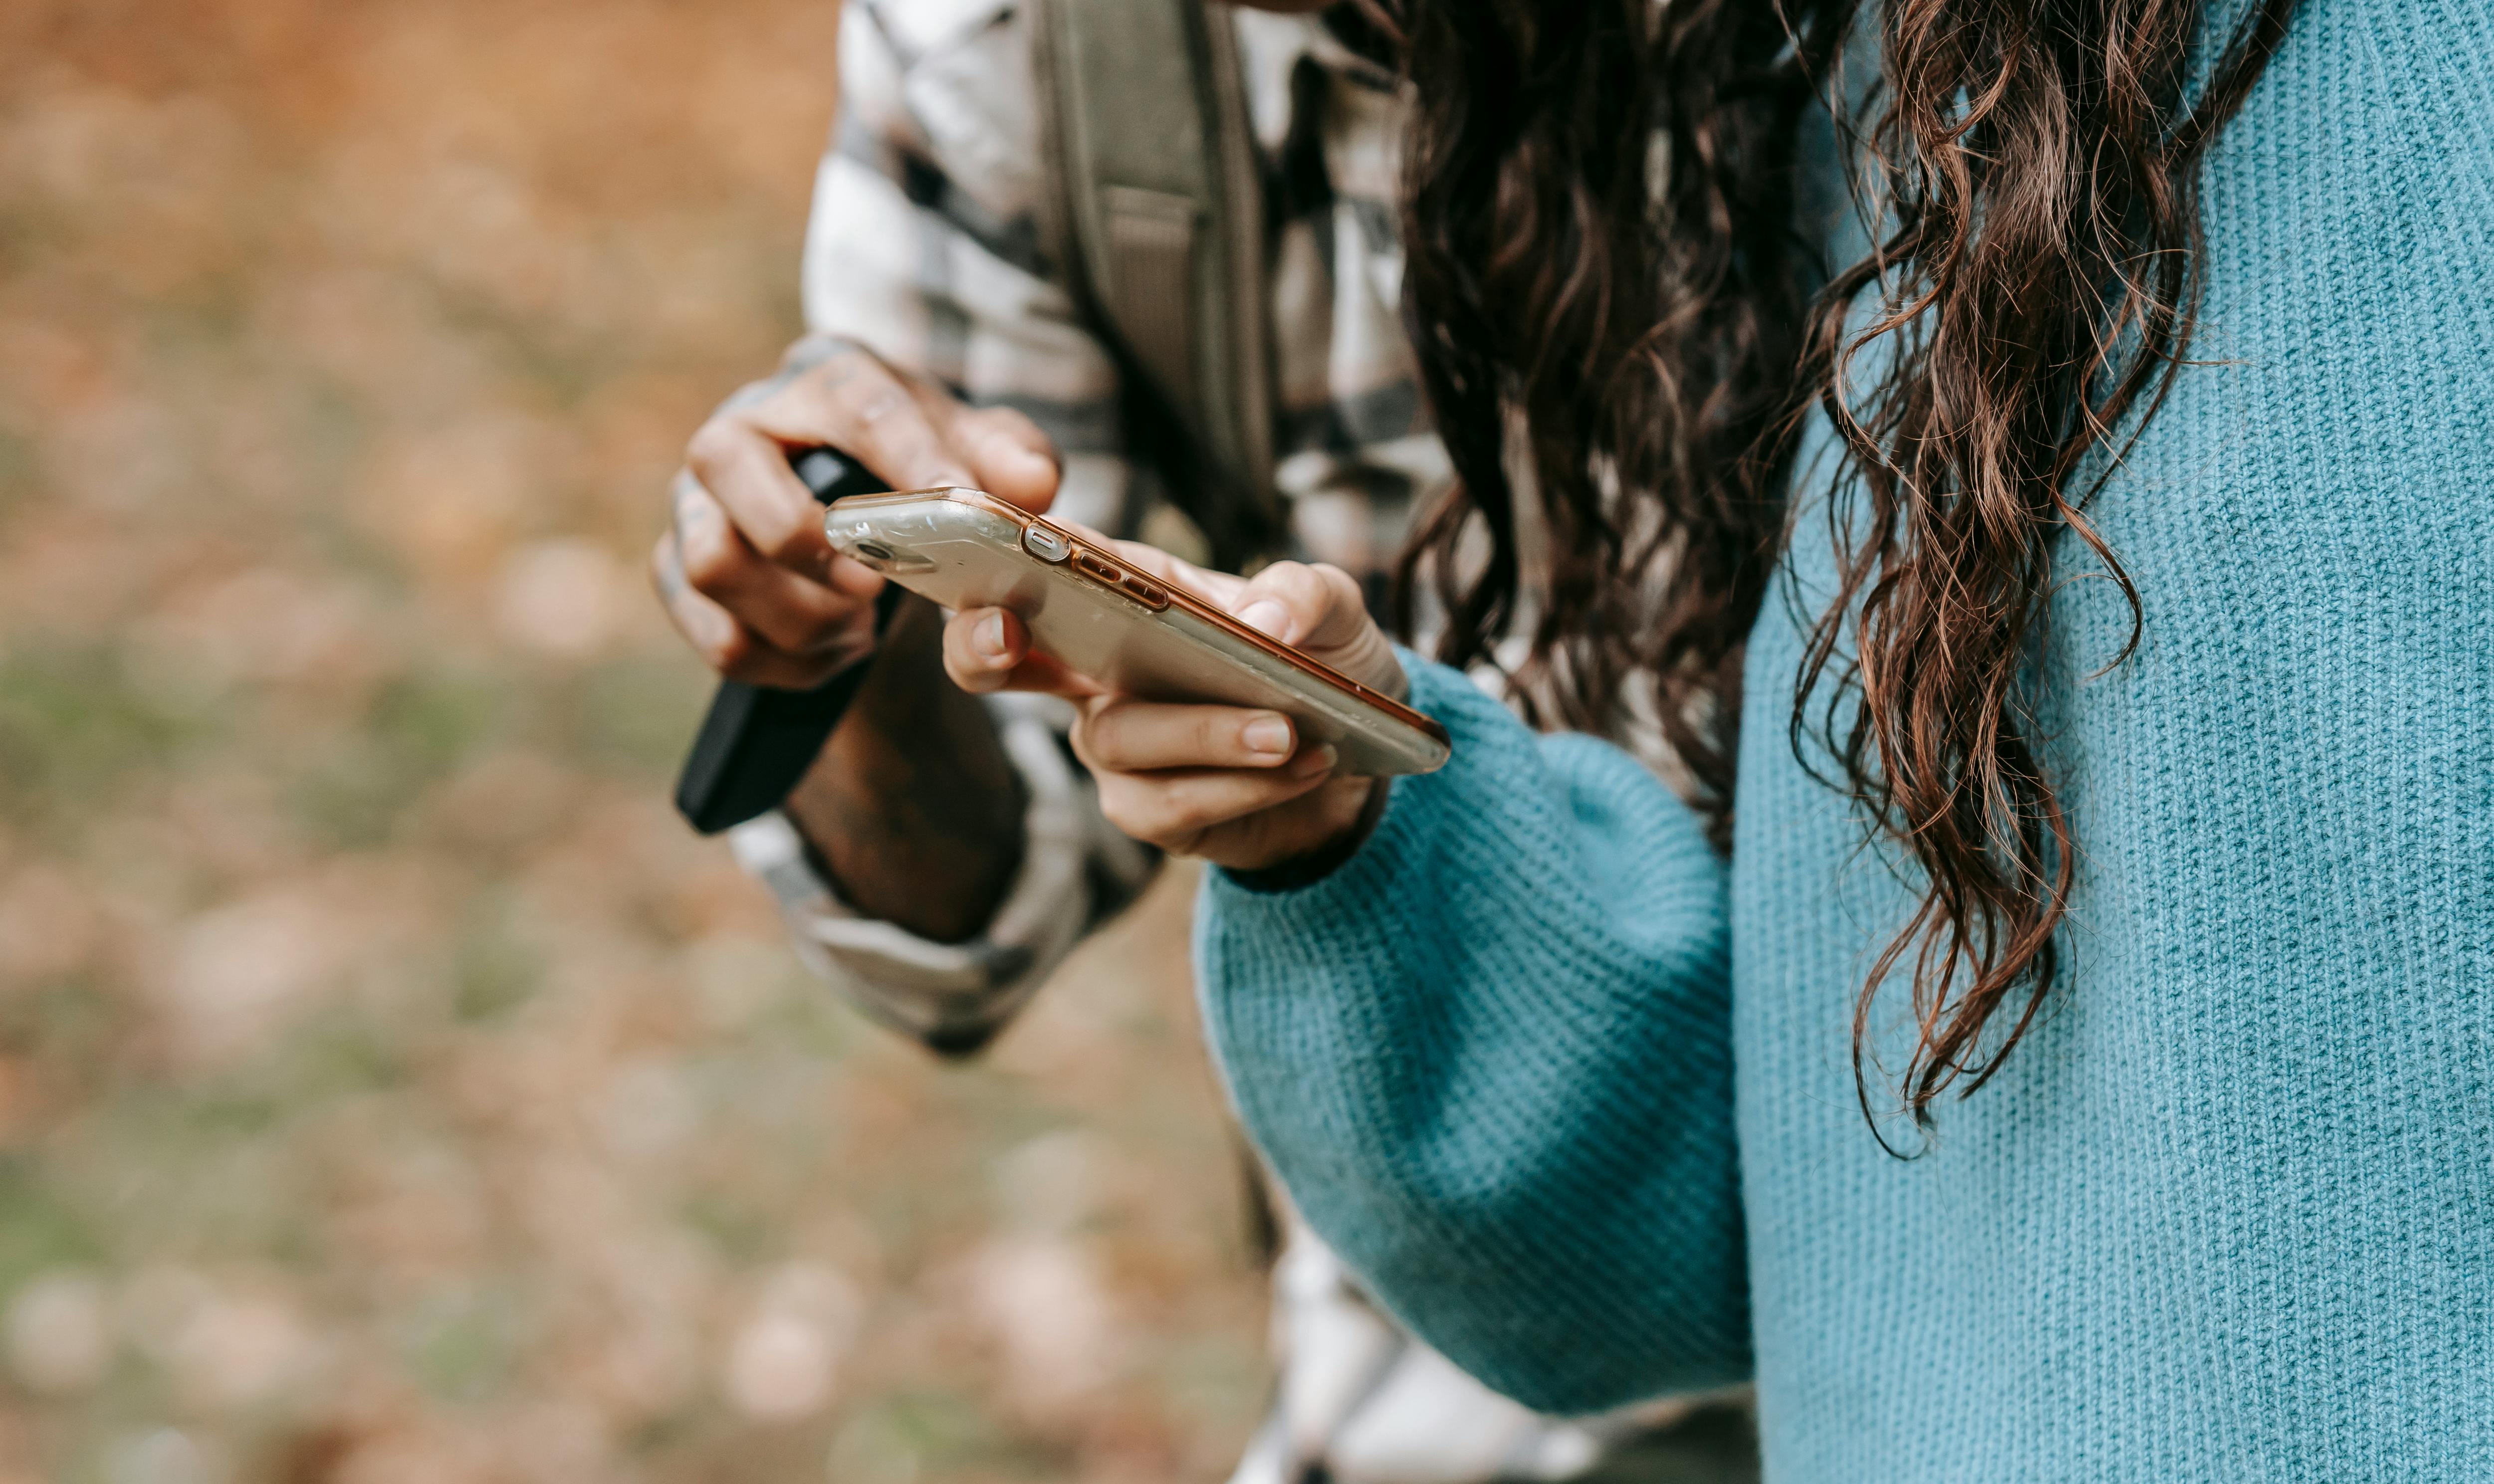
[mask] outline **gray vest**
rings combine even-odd
[[[1049,188],[1043,193],[1042,233],[1084,310],[1169,437],[1151,454],[1172,502],[1201,528],[1216,563],[1231,568],[1275,548],[1284,524],[1272,482],[1273,424],[1263,194],[1228,8],[1201,0],[1030,0]]]

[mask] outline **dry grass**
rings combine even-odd
[[[196,1481],[1150,1479],[1218,1477],[1259,1403],[1258,1298],[1238,1234],[1234,1175],[1184,995],[1183,881],[1080,959],[984,1066],[947,1071],[859,1023],[794,969],[759,894],[668,812],[663,789],[707,687],[647,601],[637,565],[681,439],[712,401],[767,365],[794,327],[794,256],[832,76],[830,1],[16,0],[0,11],[0,1480]]]

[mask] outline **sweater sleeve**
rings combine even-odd
[[[1401,1321],[1485,1382],[1538,1409],[1576,1413],[1746,1378],[1749,1364],[1749,1308],[1733,1123],[1724,871],[1685,803],[1618,748],[1581,736],[1537,738],[1453,670],[1412,660],[1414,705],[1437,717],[1455,739],[1451,762],[1435,775],[1397,779],[1374,836],[1339,871],[1302,890],[1262,893],[1225,872],[1208,872],[1196,933],[1207,1030],[1240,1116],[1308,1220]]]

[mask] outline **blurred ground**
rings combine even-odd
[[[707,687],[648,602],[637,565],[682,438],[725,389],[765,368],[795,326],[795,249],[832,77],[830,0],[13,0],[0,10],[0,1482],[922,1480],[1217,1478],[1261,1401],[1258,1289],[1241,1248],[1235,1177],[1184,996],[1183,880],[1078,961],[982,1068],[945,1071],[854,1020],[793,968],[759,894],[668,812],[663,790]]]

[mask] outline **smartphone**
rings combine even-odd
[[[1037,650],[1112,690],[1153,701],[1222,704],[1277,711],[1293,717],[1303,741],[1334,744],[1342,772],[1372,776],[1423,773],[1443,766],[1451,752],[1448,737],[1437,722],[1242,623],[1192,591],[1126,566],[1114,551],[979,490],[947,488],[843,499],[827,507],[825,529],[833,547],[899,585],[949,608],[1004,607],[1023,619]]]

